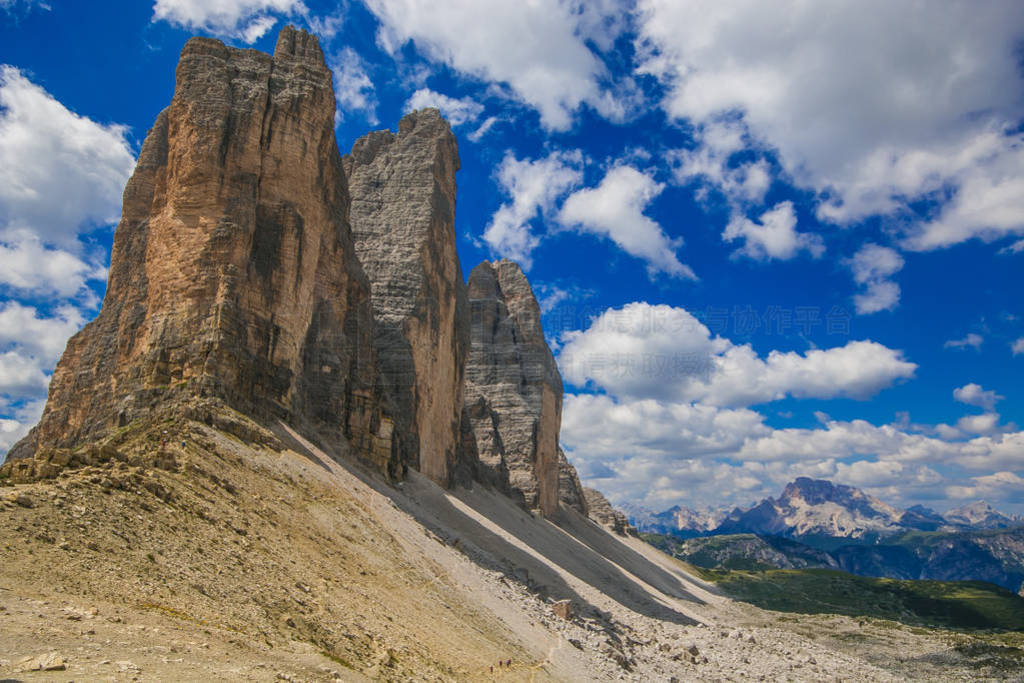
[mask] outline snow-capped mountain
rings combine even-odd
[[[683,538],[698,536],[748,533],[794,537],[846,538],[855,541],[870,541],[908,531],[955,531],[1009,528],[1024,525],[1024,518],[1003,514],[983,501],[951,510],[944,515],[919,505],[906,509],[897,508],[854,487],[800,476],[785,487],[779,498],[767,498],[749,508],[736,508],[727,514],[720,510],[695,511],[679,505],[659,513],[637,506],[624,506],[631,522],[642,532],[667,534]]]
[[[701,511],[678,505],[658,513],[637,505],[625,504],[620,507],[628,514],[631,523],[641,532],[666,534],[681,537],[702,536],[714,531],[725,518],[728,513],[727,509],[714,509],[708,508]]]
[[[998,511],[985,501],[979,501],[949,510],[943,517],[947,524],[953,526],[974,529],[999,529],[1008,528],[1024,524],[1024,519],[1016,515],[1007,515]]]
[[[828,481],[800,477],[786,486],[779,498],[767,498],[749,510],[735,510],[716,528],[716,533],[751,533],[796,536],[811,535],[859,539],[869,534],[884,535],[905,530],[901,522],[907,513],[853,487],[834,484]]]

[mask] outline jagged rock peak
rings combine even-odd
[[[481,478],[521,495],[526,505],[539,508],[547,516],[557,512],[560,498],[558,437],[561,416],[562,384],[556,363],[543,335],[539,306],[527,279],[518,265],[511,261],[502,260],[495,263],[483,262],[471,271],[468,284],[471,316],[471,345],[466,367],[466,418],[475,437]],[[569,483],[576,477],[563,477]]]
[[[558,485],[559,495],[559,500],[562,506],[575,509],[584,516],[589,516],[589,510],[583,487],[576,470],[568,460],[563,450],[559,447],[558,451],[559,465],[559,481]]]
[[[588,507],[588,514],[595,521],[607,527],[619,535],[636,534],[636,529],[630,525],[627,516],[619,510],[615,509],[601,492],[592,488],[584,487],[582,491]]]
[[[318,40],[316,36],[304,30],[297,29],[293,26],[287,24],[279,33],[274,52],[274,59],[291,58],[301,61],[318,70],[327,68],[323,53]]]
[[[115,233],[107,292],[99,316],[72,338],[54,374],[43,418],[16,455],[31,455],[38,448],[76,445],[146,414],[156,406],[197,397],[214,398],[243,413],[264,418],[284,418],[346,443],[385,472],[398,473],[377,379],[369,282],[358,262],[347,222],[349,196],[333,130],[335,103],[330,74],[315,36],[288,26],[281,32],[274,55],[229,47],[211,38],[191,38],[181,52],[174,96],[149,133],[125,191],[122,218]]]
[[[344,162],[352,198],[350,217],[356,251],[371,283],[373,309],[376,322],[376,339],[384,388],[395,407],[396,431],[402,435],[402,460],[443,485],[449,485],[459,470],[462,437],[461,430],[465,362],[469,344],[468,302],[454,232],[456,185],[455,174],[459,167],[457,143],[448,124],[436,109],[426,109],[405,115],[396,134],[386,130],[373,132],[356,141]]]

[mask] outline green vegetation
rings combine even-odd
[[[992,629],[1024,631],[1024,598],[998,586],[983,582],[949,582],[925,580],[917,581],[861,577],[838,571],[821,569],[746,571],[695,568],[702,578],[714,582],[730,597],[770,610],[810,614],[824,613],[885,619],[916,625],[957,629]]]
[[[739,546],[745,545],[750,546],[765,545],[755,534],[737,534],[735,535],[694,539],[685,544],[680,544],[675,554],[682,556],[689,562],[700,567],[734,570],[757,571],[774,569],[773,565],[753,557],[745,556],[740,552],[732,552]],[[682,552],[688,546],[693,548],[688,552]]]
[[[763,537],[746,533],[683,539],[657,534],[640,534],[645,541],[666,553],[686,562],[705,568],[754,571],[787,568],[821,567],[826,568],[835,566],[835,562],[824,552],[783,537]]]

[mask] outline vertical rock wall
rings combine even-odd
[[[335,97],[317,38],[288,26],[281,33],[273,56],[203,38],[190,39],[181,53],[174,96],[149,133],[124,194],[123,213],[115,234],[107,293],[98,317],[72,338],[54,374],[42,422],[9,455],[28,458],[40,449],[78,446],[163,406],[198,397],[219,399],[235,410],[270,422],[281,417],[351,449],[386,474],[399,478],[410,465],[444,486],[471,475],[499,487],[551,516],[563,505],[586,513],[587,505],[578,477],[558,446],[563,385],[540,324],[540,310],[526,277],[513,262],[483,263],[472,272],[467,291],[458,258],[454,226],[458,149],[449,126],[434,108],[404,116],[397,134],[379,130],[360,139],[342,160],[334,135]]]
[[[334,97],[330,74],[315,36],[287,27],[280,34],[274,55],[227,47],[217,40],[193,37],[181,51],[175,95],[146,138],[135,172],[125,190],[122,218],[116,230],[107,293],[99,316],[72,339],[53,376],[47,407],[39,425],[11,455],[31,455],[38,447],[70,445],[132,420],[160,402],[193,395],[217,397],[249,415],[286,417],[347,438],[382,470],[396,472],[377,383],[369,284],[357,260],[347,221],[349,198],[334,132]]]
[[[476,440],[481,478],[506,486],[522,497],[526,504],[550,515],[559,509],[559,458],[558,435],[560,427],[562,392],[561,378],[540,324],[540,310],[526,277],[515,262],[503,260],[495,263],[484,262],[474,268],[469,279],[471,330],[470,353],[466,368],[466,412]]]
[[[436,109],[427,109],[409,114],[400,121],[398,134],[378,130],[358,140],[344,160],[352,199],[350,218],[357,254],[370,280],[380,368],[385,389],[395,407],[396,430],[403,435],[403,460],[444,486],[450,483],[460,448],[464,369],[469,341],[468,312],[466,290],[457,252],[454,228],[456,184],[455,173],[459,167],[457,144],[449,126]]]
[[[589,512],[583,486],[574,467],[568,461],[563,451],[560,447],[558,451],[559,465],[558,479],[559,500],[562,506],[575,509],[584,516],[588,516]]]

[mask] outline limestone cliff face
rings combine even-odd
[[[562,506],[575,509],[583,515],[588,516],[589,512],[585,493],[575,468],[568,461],[562,449],[558,447],[558,482],[559,500]]]
[[[561,414],[562,381],[540,324],[540,310],[529,283],[517,264],[503,259],[495,263],[485,262],[473,269],[468,283],[471,319],[471,344],[466,369],[466,416],[475,438],[479,460],[479,475],[483,480],[505,486],[522,497],[528,506],[538,508],[546,515],[555,514],[559,503],[559,455],[558,438]]]
[[[38,448],[72,445],[127,423],[161,402],[189,396],[217,397],[239,411],[256,416],[284,417],[348,439],[358,453],[384,471],[400,474],[376,381],[376,360],[369,283],[357,259],[347,220],[349,197],[333,130],[334,98],[330,75],[315,37],[289,27],[281,32],[274,55],[230,48],[213,39],[192,38],[181,52],[174,98],[147,135],[135,172],[125,190],[122,218],[116,230],[107,292],[100,315],[72,339],[53,376],[47,407],[39,425],[11,456],[29,456]]]
[[[587,503],[589,516],[595,521],[609,528],[619,535],[636,535],[637,531],[629,522],[627,516],[620,511],[612,507],[608,500],[597,489],[587,488],[582,488]]]
[[[541,327],[539,307],[524,273],[511,261],[480,264],[464,284],[454,230],[458,148],[450,128],[436,109],[425,109],[402,118],[397,134],[379,130],[359,139],[343,160],[336,147],[332,80],[316,38],[288,26],[281,33],[273,56],[197,37],[182,50],[173,99],[146,137],[135,172],[125,190],[122,217],[115,234],[107,293],[99,316],[71,340],[55,372],[42,422],[8,456],[51,463],[56,449],[78,448],[158,409],[212,416],[223,405],[268,424],[280,417],[371,462],[380,472],[399,478],[410,465],[445,486],[472,476],[503,489],[550,516],[564,506],[586,513],[588,504],[576,473],[558,446],[563,385]]]
[[[383,384],[395,409],[396,431],[404,436],[402,459],[442,485],[450,484],[460,450],[460,422],[462,410],[465,363],[469,345],[468,305],[454,229],[456,187],[455,174],[459,167],[457,144],[449,126],[436,109],[427,109],[409,114],[400,121],[398,134],[378,130],[358,140],[344,160],[352,199],[350,218],[356,251],[371,283],[377,347]]]

